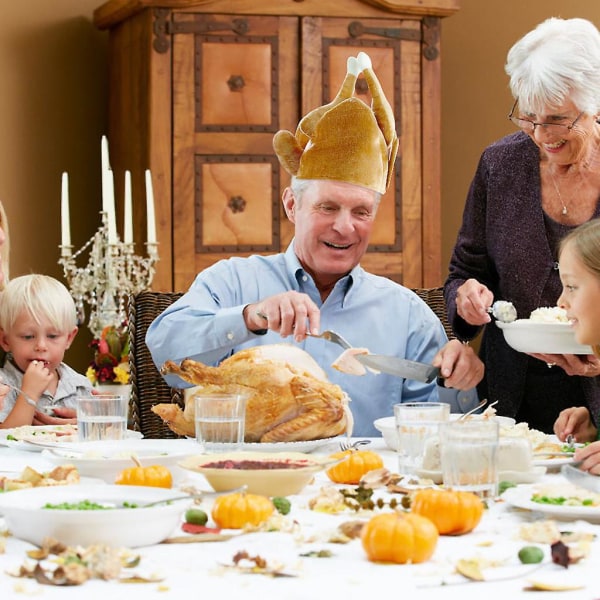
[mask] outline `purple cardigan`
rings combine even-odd
[[[519,318],[527,318],[534,308],[555,305],[562,288],[555,264],[556,258],[547,238],[540,192],[539,150],[526,134],[519,132],[503,138],[489,146],[482,155],[468,193],[461,226],[453,252],[444,291],[450,323],[459,339],[470,340],[479,333],[479,327],[469,325],[456,313],[456,290],[469,278],[474,278],[487,286],[494,294],[494,298],[514,302]],[[530,357],[515,351],[506,344],[501,330],[492,323],[484,328],[480,355],[486,366],[485,378],[479,386],[480,396],[499,401],[497,413],[515,417],[521,408]],[[555,385],[549,381],[545,395],[573,406],[587,405],[595,420],[600,410],[600,378],[567,377],[565,383],[569,388],[569,396],[558,399]]]

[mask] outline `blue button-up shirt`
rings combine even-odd
[[[344,374],[330,366],[342,351],[340,347],[322,339],[309,337],[299,344],[291,338],[283,339],[277,332],[269,331],[264,335],[257,335],[246,328],[242,313],[245,306],[283,292],[292,290],[307,294],[321,310],[321,330],[331,329],[339,333],[353,346],[367,348],[370,352],[430,363],[437,352],[447,341],[442,324],[424,301],[410,290],[384,277],[373,275],[358,266],[338,281],[324,302],[311,276],[303,269],[294,252],[292,243],[285,253],[268,256],[235,257],[221,261],[203,271],[198,275],[187,293],[163,312],[150,326],[146,340],[156,365],[160,367],[166,360],[181,361],[187,357],[213,366],[239,349],[260,345],[286,342],[304,348],[326,372],[330,381],[339,385],[351,398],[350,408],[354,417],[354,436],[373,436],[378,434],[372,423],[375,419],[392,415],[394,403],[413,401],[447,401],[459,410],[472,403],[477,395],[460,393],[464,397],[458,400],[456,391],[439,388],[434,384],[426,384],[389,375],[368,373],[363,376]],[[183,387],[188,385],[174,376],[166,376],[170,385]]]

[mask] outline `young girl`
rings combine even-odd
[[[560,277],[563,288],[557,304],[566,309],[568,317],[575,332],[575,336],[578,343],[592,346],[595,355],[600,357],[600,219],[595,219],[578,227],[567,235],[561,242],[559,256]],[[594,407],[596,421],[586,407],[572,407],[562,411],[554,424],[554,432],[562,441],[571,433],[578,442],[595,441],[598,435],[598,418],[600,414],[600,407]],[[600,475],[600,440],[576,451],[575,459],[584,461],[581,468]]]
[[[73,299],[64,285],[52,277],[34,274],[15,278],[7,283],[5,289],[0,295],[0,345],[8,354],[5,365],[0,371],[0,380],[12,386],[9,392],[0,402],[0,428],[11,428],[16,426],[47,423],[44,412],[54,412],[58,416],[71,417],[61,422],[74,422],[76,396],[91,392],[93,384],[84,376],[77,373],[63,362],[65,352],[70,346],[77,332],[76,311]]]

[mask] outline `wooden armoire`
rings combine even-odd
[[[144,169],[152,169],[160,259],[152,288],[162,291],[186,291],[196,273],[224,257],[283,251],[294,233],[281,208],[281,194],[289,179],[272,150],[272,137],[280,128],[294,131],[300,118],[310,110],[333,99],[346,72],[347,57],[364,50],[369,56],[395,114],[400,144],[394,180],[380,206],[369,250],[361,264],[368,270],[389,277],[409,287],[427,287],[441,284],[440,159],[441,19],[459,10],[459,0],[109,0],[94,11],[95,26],[109,31],[109,141],[111,165],[115,173],[117,198],[122,196],[124,169],[132,170],[136,242],[141,245],[145,240]],[[362,77],[355,85],[358,98],[371,102]]]

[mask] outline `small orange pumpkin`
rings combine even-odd
[[[271,516],[274,511],[274,506],[272,502],[268,497],[260,495],[243,493],[244,492],[219,496],[215,501],[211,512],[213,520],[219,528],[240,529],[246,526],[257,526],[263,523]]]
[[[383,467],[383,461],[381,456],[375,452],[367,450],[350,449],[331,454],[330,458],[337,460],[347,457],[345,460],[327,470],[326,473],[330,480],[336,483],[349,484],[358,484],[363,476],[368,472]]]
[[[484,507],[483,501],[474,493],[455,490],[445,490],[429,488],[416,490],[411,499],[411,511],[428,518],[434,523],[441,535],[458,535],[470,532],[476,527],[482,518]]]
[[[361,532],[361,542],[369,560],[375,562],[389,562],[401,564],[426,562],[432,556],[436,548],[439,535],[435,525],[432,521],[420,515],[412,513],[393,512],[375,515],[365,524]]]

